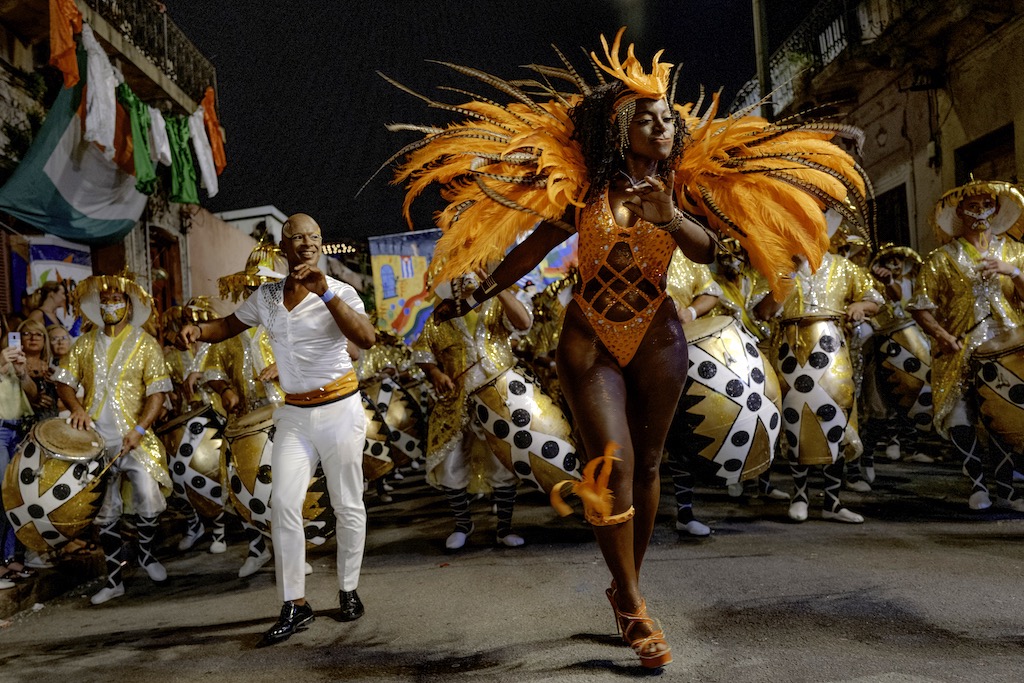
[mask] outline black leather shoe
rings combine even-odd
[[[356,591],[339,591],[340,615],[340,620],[345,622],[357,620],[364,615],[364,607]]]
[[[265,633],[257,646],[264,647],[286,640],[297,631],[304,630],[315,618],[313,611],[308,602],[301,606],[289,601],[284,603],[278,621]]]

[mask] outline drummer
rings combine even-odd
[[[894,462],[905,455],[908,462],[932,463],[935,459],[918,449],[920,431],[929,431],[931,427],[931,412],[927,405],[918,404],[909,413],[894,400],[890,392],[879,385],[879,365],[884,356],[884,348],[879,345],[865,372],[864,402],[865,412],[863,424],[865,438],[864,473],[869,482],[874,478],[871,455],[874,448],[880,442],[884,443],[886,457]],[[912,323],[909,307],[922,261],[920,255],[909,247],[889,243],[881,246],[870,262],[870,271],[886,301],[875,320],[882,333],[902,323]],[[931,388],[926,384],[921,391],[922,397],[930,396]]]
[[[281,406],[284,402],[284,396],[278,383],[278,370],[266,329],[261,324],[250,328],[235,337],[213,345],[200,364],[203,384],[218,395],[225,412],[237,419],[267,405]],[[261,242],[255,247],[248,260],[246,270],[218,279],[221,294],[237,301],[253,293],[262,284],[282,280],[286,276],[279,271],[288,270],[283,255],[276,245]],[[268,548],[263,532],[243,520],[242,524],[248,543],[248,554],[237,574],[241,578],[252,576],[274,557]]]
[[[801,256],[794,257],[793,289],[781,304],[770,295],[757,294],[760,300],[755,306],[755,315],[761,319],[781,318],[772,345],[776,370],[787,386],[783,396],[784,432],[795,489],[789,509],[790,519],[799,522],[807,520],[809,502],[808,477],[809,465],[823,465],[825,479],[823,519],[848,523],[862,523],[864,517],[842,506],[839,496],[845,462],[841,450],[853,406],[854,384],[848,351],[840,325],[828,323],[824,334],[813,339],[803,339],[803,333],[815,328],[804,324],[817,320],[837,320],[841,318],[857,323],[876,313],[883,299],[873,287],[870,278],[844,257],[829,252],[824,254],[819,268],[813,274],[806,259]],[[818,348],[802,364],[796,349],[786,342],[787,336],[796,334],[795,344]],[[816,419],[813,425],[802,425],[808,411]],[[819,435],[808,443],[801,443],[799,435]],[[827,434],[821,432],[823,422],[832,425]]]
[[[219,397],[206,390],[198,380],[202,377],[201,366],[209,352],[211,345],[205,342],[199,342],[188,349],[179,349],[173,346],[166,346],[164,352],[174,389],[170,412],[172,419],[186,414],[202,406],[213,406],[219,416],[224,414]],[[194,322],[218,317],[208,297],[194,297],[183,307],[170,307],[161,317],[161,325],[165,339],[173,343],[185,319]],[[205,527],[197,512],[184,494],[175,499],[184,509],[186,516],[186,529],[177,547],[182,552],[192,548],[205,533]],[[213,521],[210,554],[219,554],[226,551],[225,516],[223,510]]]
[[[363,502],[362,449],[365,436],[365,418],[348,349],[349,340],[362,349],[371,347],[376,337],[357,292],[350,285],[326,276],[317,266],[321,255],[322,237],[320,226],[307,214],[294,214],[282,227],[282,249],[290,269],[285,281],[262,284],[231,316],[182,328],[178,344],[187,346],[197,341],[221,342],[261,323],[266,327],[277,362],[280,387],[286,392],[285,404],[274,413],[272,535],[278,591],[284,603],[278,621],[262,636],[261,647],[283,641],[312,622],[315,614],[305,598],[305,538],[302,508],[317,461],[321,463],[337,522],[337,565],[341,621],[359,619],[365,612],[357,591],[366,533],[366,514]]]
[[[987,431],[979,418],[976,397],[971,380],[971,358],[979,346],[1003,332],[1024,325],[1024,275],[1024,245],[1001,235],[1016,223],[1024,210],[1024,196],[1011,184],[1003,181],[971,181],[944,194],[936,206],[932,221],[938,237],[945,243],[928,255],[919,275],[913,298],[908,307],[923,330],[933,338],[932,383],[934,406],[934,425],[941,436],[950,439],[964,459],[964,471],[971,481],[972,491],[967,503],[972,510],[988,509],[993,503],[985,478],[985,469],[979,431]],[[1024,512],[1024,499],[1015,495],[1012,478],[1013,468],[1011,451],[999,436],[989,431],[995,475],[997,507]]]
[[[444,543],[448,552],[463,549],[474,527],[469,507],[470,498],[468,490],[472,475],[480,471],[491,489],[497,512],[496,543],[508,547],[519,547],[525,542],[521,536],[511,532],[518,477],[501,463],[488,447],[475,421],[475,412],[470,410],[470,397],[472,393],[510,369],[516,364],[511,342],[513,334],[528,330],[533,322],[531,313],[509,288],[464,316],[439,323],[432,315],[427,321],[421,334],[413,345],[413,358],[425,372],[438,396],[428,427],[426,463],[427,483],[443,491],[455,519],[455,527]],[[464,299],[479,286],[477,275],[467,274],[436,286],[435,292],[440,299]],[[474,461],[474,451],[487,454]]]
[[[118,524],[123,511],[120,479],[127,476],[132,490],[132,508],[138,519],[138,562],[154,582],[161,582],[167,579],[167,572],[154,555],[158,515],[166,509],[165,497],[172,489],[163,446],[151,429],[163,407],[164,394],[172,388],[159,342],[141,328],[151,316],[151,302],[147,293],[133,280],[123,276],[92,276],[80,282],[75,291],[76,306],[95,327],[78,338],[54,375],[59,397],[71,411],[70,424],[79,429],[94,428],[105,441],[106,457],[115,459],[110,468],[104,501],[94,521],[100,528],[100,540],[106,558],[107,578],[105,586],[90,599],[95,606],[125,594],[122,572],[125,561]],[[84,403],[75,395],[79,386],[84,389]]]
[[[771,329],[767,322],[756,317],[753,312],[753,307],[760,299],[755,297],[766,290],[764,277],[750,266],[747,254],[735,238],[727,238],[722,240],[716,256],[715,282],[719,285],[722,294],[710,315],[724,315],[732,317],[757,339],[759,347],[767,347]],[[789,500],[789,495],[771,484],[771,468],[758,475],[757,489],[760,494],[775,500]],[[742,495],[744,483],[729,484],[729,495],[735,497]],[[773,461],[777,454],[773,452]],[[776,442],[775,449],[780,445]]]
[[[685,257],[676,247],[669,264],[667,274],[667,292],[674,302],[680,322],[685,325],[710,312],[718,304],[722,291],[714,278],[708,265],[694,262]],[[695,481],[693,456],[686,444],[692,436],[681,417],[683,410],[677,410],[665,444],[670,450],[668,463],[672,478],[677,510],[675,528],[679,533],[697,537],[705,537],[711,534],[711,528],[695,518],[693,507]]]

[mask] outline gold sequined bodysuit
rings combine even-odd
[[[580,281],[574,290],[573,297],[602,343],[623,368],[631,361],[660,305],[666,297],[665,276],[676,243],[671,235],[642,219],[629,229],[616,224],[605,190],[598,200],[590,202],[581,212],[577,221]]]

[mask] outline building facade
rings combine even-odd
[[[863,130],[866,136],[857,156],[873,182],[878,216],[874,243],[896,242],[926,253],[938,245],[930,223],[933,208],[943,192],[973,177],[1019,183],[1024,157],[1024,4],[1009,0],[823,0],[780,48],[771,54],[769,64],[774,119],[818,107],[813,116],[832,115]],[[733,103],[732,111],[756,105],[762,92],[756,79],[750,80]]]

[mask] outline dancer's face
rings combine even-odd
[[[281,248],[288,262],[289,268],[294,268],[302,263],[315,266],[318,262],[322,246],[322,236],[320,227],[312,218],[303,214],[297,214],[289,218],[282,232],[282,241]]]
[[[666,160],[672,154],[675,132],[675,123],[671,109],[665,100],[642,99],[637,101],[635,113],[629,125],[629,137],[630,151],[636,156],[656,161]]]

